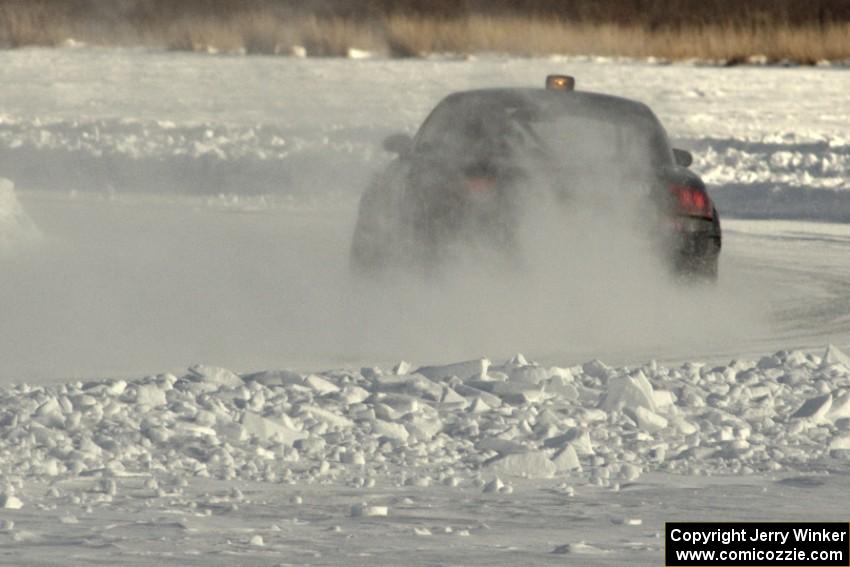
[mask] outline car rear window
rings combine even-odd
[[[615,164],[636,169],[646,169],[669,163],[670,150],[663,131],[651,115],[646,117],[633,113],[619,113],[585,104],[547,104],[521,97],[515,97],[511,100],[501,100],[494,97],[468,95],[456,99],[448,98],[434,110],[418,133],[416,143],[418,151],[431,151],[448,156],[479,153],[495,155],[542,153],[560,162],[565,168],[572,164],[576,168],[601,168]]]

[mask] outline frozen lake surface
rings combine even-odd
[[[850,73],[831,68],[726,68],[570,59],[309,60],[82,48],[0,51],[0,177],[11,180],[0,187],[0,522],[1,560],[22,564],[239,564],[560,563],[566,559],[587,565],[661,564],[664,520],[846,520],[850,397],[850,298],[850,137]],[[389,133],[414,130],[437,100],[454,90],[483,86],[536,85],[550,72],[575,74],[580,88],[636,98],[651,105],[678,144],[691,150],[723,217],[724,245],[718,286],[684,286],[654,271],[650,259],[618,257],[601,238],[543,257],[524,274],[478,269],[438,282],[403,281],[368,285],[350,280],[346,262],[359,193],[388,159],[379,142]]]

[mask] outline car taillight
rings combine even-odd
[[[481,176],[468,176],[465,180],[465,184],[468,191],[475,194],[483,194],[488,193],[495,188],[496,182],[494,178]]]
[[[709,197],[702,191],[694,187],[675,185],[671,185],[670,190],[676,204],[677,212],[687,215],[712,218],[713,214],[713,206]]]

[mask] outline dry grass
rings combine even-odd
[[[363,49],[380,50],[384,47],[383,38],[371,28],[351,21],[338,19],[320,20],[310,17],[287,20],[270,19],[259,13],[238,15],[229,21],[215,18],[185,18],[169,24],[160,38],[155,34],[149,35],[145,43],[164,46],[177,50],[240,52],[260,54],[288,54],[297,46],[304,47],[311,56],[334,56],[345,55],[351,46]]]
[[[395,16],[387,20],[387,39],[399,52],[407,54],[424,54],[438,52],[472,53],[477,52],[500,52],[524,55],[571,54],[645,57],[651,56],[670,59],[700,59],[740,61],[756,55],[764,56],[770,61],[791,60],[806,63],[814,63],[820,60],[837,60],[850,58],[850,24],[831,24],[824,27],[775,25],[753,28],[708,25],[690,28],[650,30],[640,26],[630,25],[572,23],[555,20],[508,17],[474,17],[444,21]]]
[[[0,4],[0,45],[11,47],[20,47],[28,45],[44,45],[49,46],[56,45],[61,39],[67,38],[69,33],[66,18],[61,14],[52,13],[47,5],[38,3],[28,6],[21,3]]]
[[[324,20],[310,17],[299,23],[296,27],[300,44],[306,47],[308,53],[312,55],[328,56],[346,54],[349,48],[355,48],[380,52],[385,52],[387,47],[385,35],[376,24],[369,22],[360,22],[335,18]]]
[[[222,2],[223,9],[182,12],[172,7],[165,11],[153,0],[144,5],[147,11],[105,15],[80,14],[80,10],[58,10],[51,0],[0,0],[0,45],[15,47],[30,45],[57,45],[69,38],[100,45],[145,45],[178,50],[240,52],[274,54],[292,52],[294,46],[303,46],[310,56],[344,56],[351,47],[397,56],[415,56],[436,53],[466,53],[489,52],[528,55],[570,54],[722,60],[736,62],[759,55],[773,61],[790,60],[804,63],[850,59],[850,22],[841,22],[788,24],[788,18],[753,17],[739,24],[709,23],[668,26],[571,20],[531,15],[467,14],[444,19],[401,12],[361,17],[316,16],[302,11],[284,10],[276,5],[245,4],[242,8]]]

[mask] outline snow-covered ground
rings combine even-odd
[[[850,419],[850,323],[850,225],[850,162],[850,75],[843,69],[709,67],[559,59],[395,60],[311,60],[86,49],[0,51],[0,176],[14,183],[0,183],[0,368],[0,560],[17,564],[226,564],[556,563],[567,553],[581,564],[660,564],[663,521],[678,519],[846,519]],[[392,131],[412,131],[438,99],[453,90],[478,86],[539,84],[550,71],[574,74],[581,87],[649,102],[678,143],[691,150],[725,221],[720,283],[715,287],[681,286],[607,239],[568,234],[584,251],[548,249],[525,275],[476,268],[448,281],[363,284],[349,279],[346,262],[357,199],[370,175],[388,161],[379,141]]]
[[[583,564],[657,564],[661,553],[660,531],[665,520],[757,519],[844,520],[850,451],[850,358],[832,347],[820,356],[796,351],[714,367],[691,363],[669,368],[655,363],[613,369],[598,361],[571,367],[536,366],[519,355],[497,366],[485,359],[445,366],[374,368],[305,374],[276,370],[239,376],[223,368],[195,366],[179,377],[169,373],[143,379],[80,382],[47,387],[21,385],[0,389],[0,447],[2,555],[21,564],[93,563],[108,557],[116,563],[224,564],[238,556],[240,564],[398,564],[404,561],[473,564],[562,561],[562,553]]]

